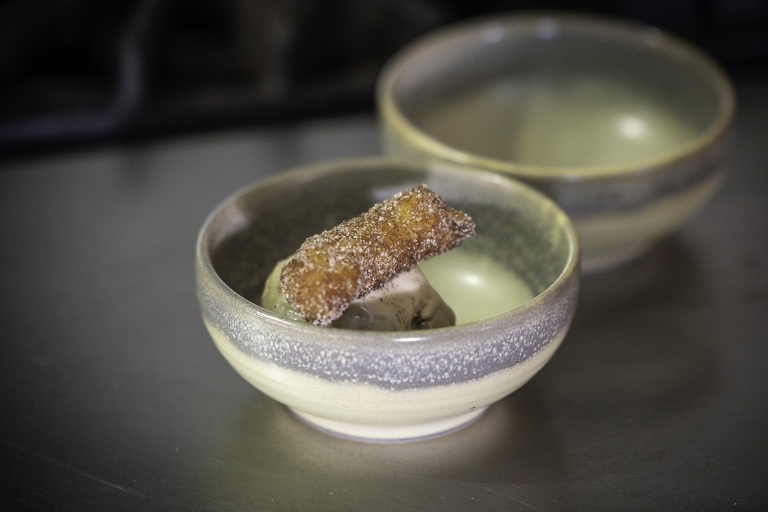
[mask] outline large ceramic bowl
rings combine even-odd
[[[712,196],[723,178],[726,146],[735,106],[733,85],[719,67],[697,49],[656,29],[590,17],[515,15],[479,20],[440,30],[405,48],[388,63],[379,78],[377,98],[385,149],[389,155],[451,162],[498,172],[526,181],[552,197],[572,217],[581,241],[584,271],[604,269],[627,261],[645,252],[652,243],[682,225]]]
[[[559,207],[534,189],[496,174],[444,165],[429,165],[373,159],[325,164],[289,172],[246,188],[229,198],[208,217],[199,235],[196,252],[197,291],[204,322],[220,352],[243,378],[314,426],[330,432],[356,438],[386,440],[417,439],[453,430],[478,417],[488,406],[522,386],[550,359],[566,334],[574,312],[579,282],[579,247],[574,227]],[[450,205],[473,216],[477,234],[457,249],[421,264],[431,283],[456,312],[458,325],[428,330],[398,332],[365,332],[318,326],[289,320],[259,306],[264,280],[278,261],[292,254],[307,237],[330,228],[406,188],[424,182]]]

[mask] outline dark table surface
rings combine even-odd
[[[585,279],[573,328],[555,357],[530,383],[495,406],[477,423],[453,435],[413,444],[363,444],[317,433],[241,379],[217,352],[203,327],[194,293],[193,250],[197,231],[210,210],[228,194],[252,181],[309,162],[379,153],[375,119],[369,116],[312,121],[289,126],[183,137],[123,147],[114,146],[5,162],[0,173],[0,510],[767,510],[768,506],[768,105],[768,75],[736,76],[740,99],[732,173],[714,200],[686,227],[654,248],[645,258],[623,269]]]

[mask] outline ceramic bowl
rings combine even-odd
[[[239,191],[224,202],[207,218],[198,238],[196,252],[197,291],[204,321],[219,351],[240,375],[267,395],[284,404],[303,420],[325,431],[353,438],[379,440],[403,440],[424,438],[456,429],[478,417],[488,406],[524,385],[552,356],[566,334],[574,312],[579,282],[579,241],[570,220],[550,199],[524,184],[487,172],[470,170],[446,164],[423,164],[374,159],[329,163],[288,172]],[[330,228],[404,189],[423,182],[452,206],[473,216],[477,234],[458,248],[421,264],[424,274],[457,314],[457,326],[427,330],[396,332],[353,331],[292,321],[259,306],[264,280],[278,261],[292,254],[307,237]]]
[[[573,220],[581,239],[584,272],[605,269],[627,261],[645,252],[653,242],[681,226],[714,194],[724,175],[727,142],[735,106],[734,90],[728,78],[713,61],[693,47],[658,30],[604,19],[579,16],[516,15],[478,20],[443,29],[418,40],[398,54],[384,68],[378,81],[377,100],[385,150],[391,156],[447,161],[502,173],[528,182],[554,199]]]

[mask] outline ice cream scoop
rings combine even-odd
[[[330,326],[348,329],[380,331],[401,331],[443,327],[455,325],[456,319],[453,311],[429,283],[421,271],[416,267],[408,271],[402,273],[381,287],[354,301],[345,310],[341,316],[332,322]],[[294,320],[305,321],[289,304],[280,286],[280,274],[288,259],[280,261],[267,279],[262,297],[262,306],[270,310]]]

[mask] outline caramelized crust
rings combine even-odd
[[[342,314],[352,301],[382,286],[397,275],[414,267],[420,262],[458,246],[467,238],[474,235],[475,224],[469,216],[446,205],[442,199],[424,185],[419,185],[375,205],[368,211],[357,217],[344,222],[332,229],[308,238],[284,268],[281,275],[281,287],[289,303],[306,320],[318,325],[327,325]]]

